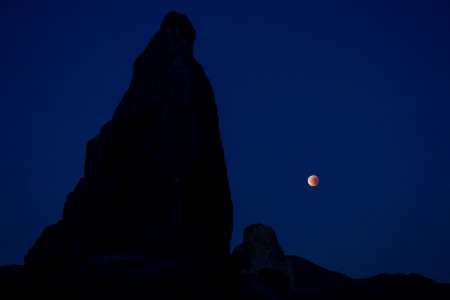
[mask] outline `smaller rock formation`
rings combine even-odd
[[[241,258],[247,258],[250,262],[249,267],[242,270],[242,273],[254,274],[265,278],[270,279],[278,284],[287,285],[288,289],[293,290],[293,271],[292,264],[289,259],[285,256],[284,252],[277,239],[275,231],[270,226],[258,223],[247,226],[244,231],[243,243],[237,246],[233,252],[233,256]]]

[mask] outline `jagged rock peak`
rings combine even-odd
[[[65,203],[62,221],[45,229],[25,258],[27,265],[46,265],[101,255],[144,255],[155,259],[164,258],[190,259],[196,261],[228,257],[232,228],[232,205],[219,127],[217,108],[210,83],[202,67],[193,57],[192,44],[195,39],[195,31],[185,14],[169,12],[143,52],[139,55],[134,64],[132,80],[112,118],[87,145],[84,174]]]

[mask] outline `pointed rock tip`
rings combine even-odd
[[[189,43],[193,44],[196,38],[196,34],[195,30],[187,16],[181,13],[175,11],[171,11],[166,14],[163,20],[160,27],[161,30],[167,30],[172,31],[172,30],[182,38],[185,38]]]

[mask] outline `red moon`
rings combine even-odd
[[[310,175],[312,176],[309,176],[308,180],[308,184],[313,187],[317,186],[319,184],[319,180],[318,176],[314,175]]]

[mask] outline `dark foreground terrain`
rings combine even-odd
[[[383,274],[365,279],[353,279],[340,273],[329,271],[297,256],[287,256],[293,265],[294,277],[292,290],[283,274],[263,270],[257,274],[247,274],[238,272],[243,263],[232,258],[213,267],[200,268],[192,263],[168,261],[151,261],[144,257],[98,257],[87,264],[65,271],[46,274],[34,274],[23,266],[5,266],[0,268],[0,283],[1,299],[30,299],[30,296],[47,299],[305,299],[390,299],[394,300],[407,299],[450,299],[450,285],[442,284],[416,274],[402,275]]]

